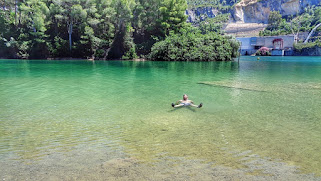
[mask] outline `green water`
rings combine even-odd
[[[127,179],[148,180],[152,179],[192,180],[200,178],[204,180],[221,179],[283,179],[320,180],[321,169],[321,57],[264,57],[258,62],[255,57],[242,57],[240,63],[234,62],[168,62],[88,61],[0,60],[0,179],[13,180],[29,179],[34,180],[82,180]],[[203,109],[187,108],[173,109],[170,104],[180,99],[185,92],[196,103],[204,103]]]

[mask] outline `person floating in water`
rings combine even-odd
[[[176,105],[173,103],[172,102],[172,107],[176,108],[178,107],[187,106],[191,106],[199,108],[201,108],[203,105],[201,102],[199,106],[198,104],[198,106],[194,104],[192,100],[189,100],[187,95],[185,93],[183,96],[183,100],[179,100],[178,102],[180,103]]]

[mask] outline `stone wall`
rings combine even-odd
[[[284,50],[272,50],[271,53],[272,56],[283,56],[284,54]]]

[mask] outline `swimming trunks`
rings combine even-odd
[[[180,103],[181,105],[186,106],[190,106],[192,104],[190,103]]]

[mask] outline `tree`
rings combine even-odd
[[[114,0],[113,2],[113,6],[115,10],[114,24],[115,28],[115,37],[113,41],[109,52],[107,58],[112,59],[118,59],[120,58],[128,52],[135,52],[135,45],[133,42],[132,34],[134,30],[131,24],[133,16],[133,10],[135,6],[135,1],[133,0]],[[130,56],[136,57],[136,53],[132,53]]]
[[[73,43],[72,39],[72,35],[76,26],[76,29],[78,25],[84,22],[87,17],[87,12],[84,7],[86,6],[86,0],[54,0],[50,5],[50,7],[55,14],[53,14],[55,19],[60,23],[65,25],[65,27],[68,33],[69,45],[69,50],[71,53],[72,47],[72,43]]]
[[[43,33],[47,30],[46,27],[46,18],[49,13],[49,9],[48,8],[44,2],[40,0],[30,0],[23,3],[22,3],[20,7],[22,16],[24,17],[24,24],[25,22],[28,27],[31,27],[34,33],[38,32],[42,32]]]
[[[133,33],[134,42],[137,46],[136,45],[136,50],[139,55],[144,54],[148,54],[150,51],[152,45],[156,42],[155,37],[159,39],[163,38],[163,35],[161,31],[161,27],[158,21],[160,18],[160,13],[159,9],[161,5],[161,0],[148,0],[150,1],[142,0],[137,0],[136,5],[133,11],[133,16],[134,14],[132,25],[134,29],[134,35]]]
[[[159,9],[161,5],[161,0],[152,0],[148,1],[144,0],[137,0],[136,5],[133,12],[134,16],[133,23],[133,27],[135,28],[135,32],[141,34],[143,34],[147,32],[154,32],[157,28],[157,21],[160,17],[160,14]]]
[[[180,28],[184,27],[186,23],[187,15],[186,17],[185,12],[187,8],[187,4],[185,0],[165,0],[161,3],[161,7],[159,8],[160,14],[160,18],[158,22],[159,22],[162,28],[162,32],[164,35],[168,35],[170,31],[178,32]]]
[[[239,43],[235,40],[229,37],[223,37],[222,35],[212,32],[205,34],[201,34],[201,31],[193,29],[185,29],[178,33],[172,33],[163,40],[158,42],[153,45],[150,55],[150,60],[173,61],[228,61],[237,56],[238,54]]]
[[[1,34],[0,32],[0,38],[7,34],[7,32],[9,28],[8,24],[9,24],[8,20],[7,19],[4,11],[0,11],[0,25],[1,23],[0,30]]]
[[[277,28],[281,22],[282,20],[282,16],[279,11],[273,11],[269,14],[268,23],[269,24],[267,28],[270,30],[272,30],[277,29]]]
[[[185,12],[187,5],[186,0],[78,0],[0,0],[0,55],[8,57],[32,58],[64,57],[71,56],[77,58],[108,59],[117,59],[121,58],[130,59],[137,57],[137,53],[143,57],[149,53],[153,44],[158,41],[163,40],[168,36],[177,33],[182,34],[182,32],[196,32],[196,28],[192,28],[186,22],[186,17]],[[219,32],[221,28],[221,22],[215,21],[219,16],[210,22],[210,24],[203,24],[203,34],[210,32]],[[217,7],[221,4],[218,0],[203,1],[188,0],[197,6],[207,3]],[[231,3],[231,0],[226,0],[227,5]]]
[[[47,53],[46,44],[46,37],[47,37],[46,33],[47,29],[46,27],[48,23],[47,18],[49,14],[49,10],[46,4],[43,0],[28,0],[20,5],[19,9],[22,17],[20,22],[22,27],[20,30],[17,44],[18,48],[22,53],[18,53],[21,57],[25,58],[29,54],[33,58],[41,58],[45,57]]]
[[[200,23],[199,28],[201,30],[202,34],[205,34],[210,32],[214,32],[221,33],[221,30],[223,26],[223,23],[226,23],[229,19],[229,15],[231,14],[222,14],[217,16],[213,18],[208,18]]]
[[[112,40],[114,37],[114,29],[115,31],[114,25],[112,22],[112,18],[115,14],[115,12],[111,5],[112,1],[110,0],[92,0],[90,6],[92,6],[86,10],[88,15],[83,34],[81,37],[81,42],[83,46],[82,48],[90,49],[91,59],[100,58],[106,58],[108,50],[111,46]]]
[[[298,17],[291,20],[291,28],[292,34],[293,34],[295,38],[295,42],[297,43],[298,39],[298,35],[300,31],[301,25],[301,16]]]

